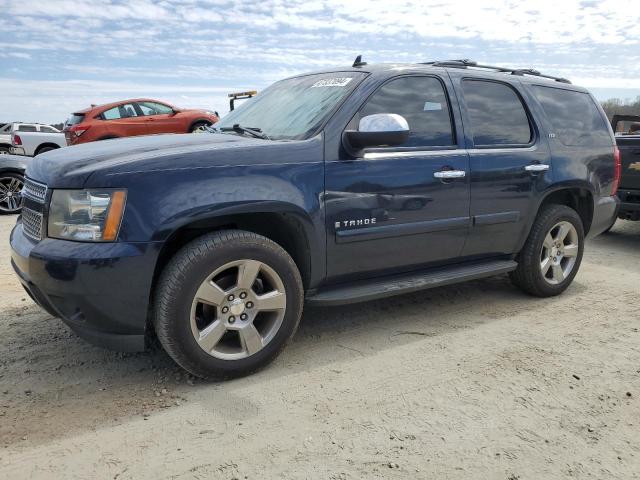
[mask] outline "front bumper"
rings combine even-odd
[[[86,243],[49,239],[35,243],[24,236],[20,220],[11,232],[12,265],[25,289],[38,305],[52,315],[60,318],[66,323],[81,337],[94,344],[121,351],[139,351],[144,349],[152,279],[160,247],[160,243]]]

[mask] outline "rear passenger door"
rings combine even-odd
[[[550,175],[550,159],[548,141],[540,135],[530,110],[524,100],[517,81],[505,82],[470,76],[464,72],[450,72],[460,99],[470,163],[470,213],[472,220],[472,228],[462,256],[478,256],[508,254],[515,252],[527,234],[536,203],[534,199],[538,193],[543,191]]]
[[[139,115],[133,103],[127,103],[112,108],[102,113],[101,118],[106,121],[106,134],[118,136],[118,137],[143,135],[148,134],[147,126],[143,116]]]

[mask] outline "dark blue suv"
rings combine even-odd
[[[230,377],[248,373],[270,362],[295,334],[305,301],[322,306],[358,302],[507,272],[523,291],[542,297],[557,295],[567,288],[579,269],[586,235],[595,236],[610,226],[617,211],[616,189],[619,179],[613,133],[600,106],[586,90],[535,71],[484,66],[464,61],[369,66],[359,60],[351,67],[298,76],[278,82],[225,117],[209,133],[141,137],[103,141],[49,152],[36,158],[26,172],[23,213],[11,235],[13,267],[34,301],[88,340],[119,350],[141,350],[153,332],[171,357],[185,369],[201,377]]]

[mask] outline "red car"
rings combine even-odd
[[[218,121],[218,115],[214,112],[204,110],[188,109],[181,109],[160,101],[149,99],[132,99],[88,108],[72,114],[65,124],[64,131],[68,145],[72,145],[99,140],[131,136],[167,133],[188,133],[204,126],[212,125]]]

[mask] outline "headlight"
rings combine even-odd
[[[83,241],[99,242],[116,241],[126,201],[126,190],[117,190],[97,189],[95,190],[54,190],[51,199],[48,221],[48,236],[55,238]]]

